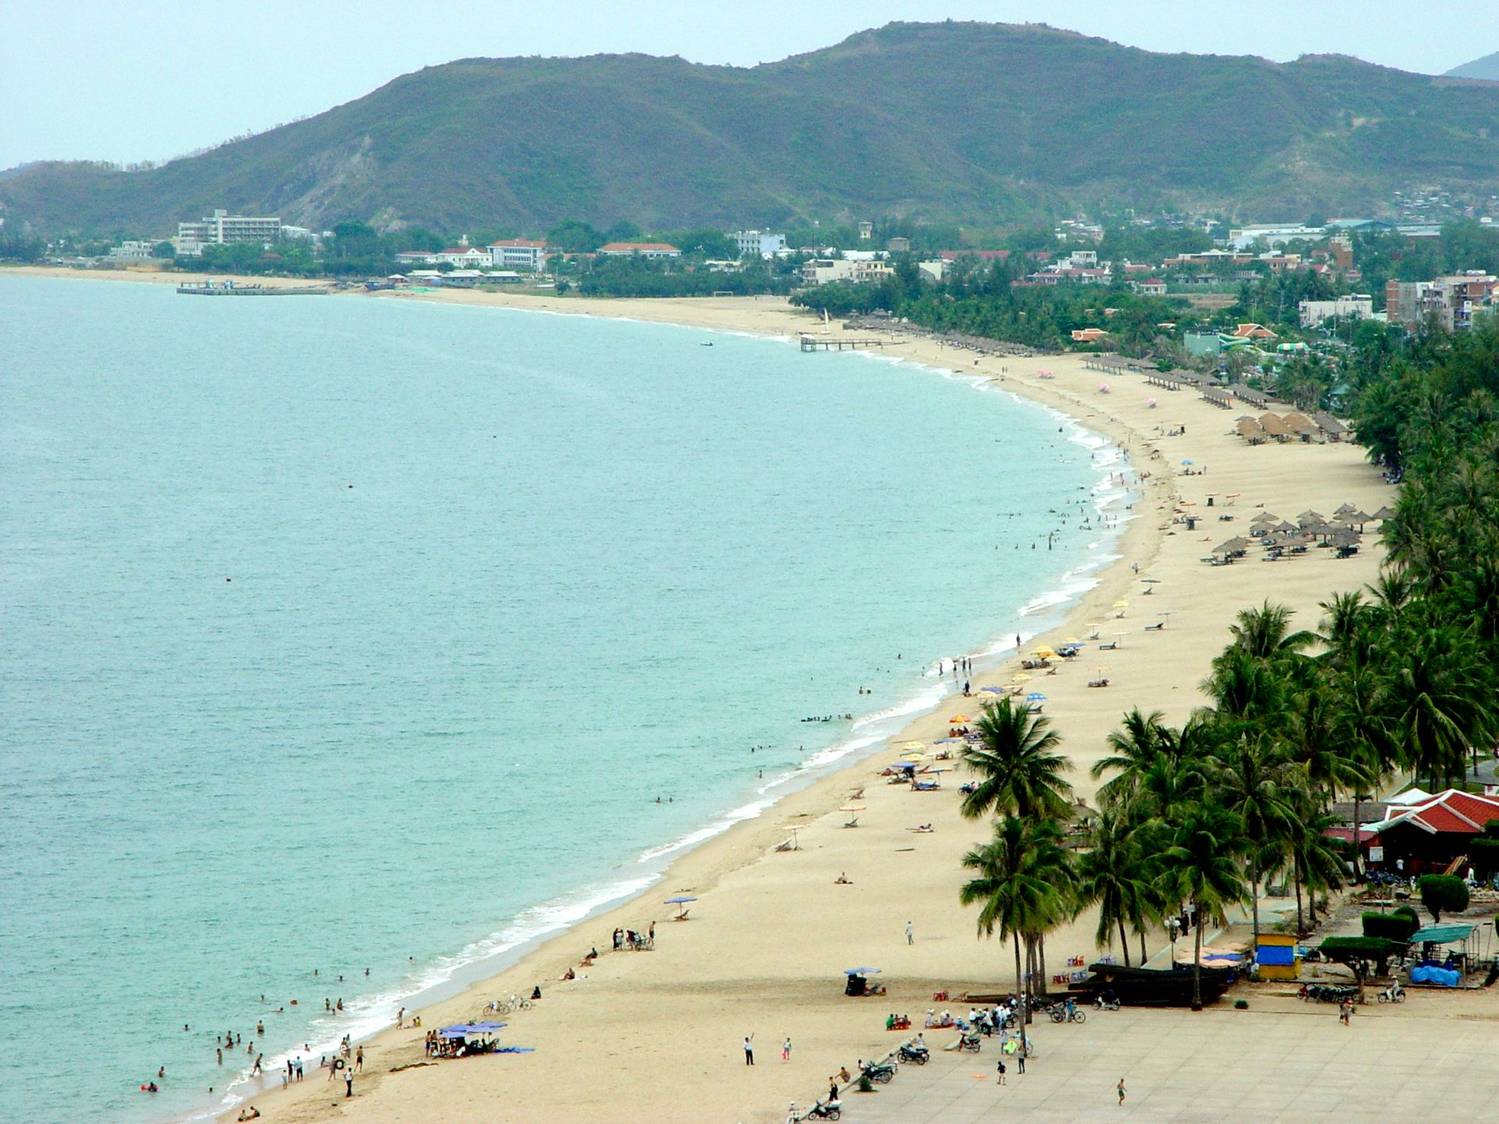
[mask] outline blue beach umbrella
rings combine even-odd
[[[980,689],[981,693],[988,693],[998,695],[1002,695],[1006,693],[1004,688],[995,686],[987,686]],[[958,741],[962,739],[950,738],[943,739],[943,741]]]
[[[845,974],[851,976],[863,976],[873,974],[877,974],[882,970],[876,967],[857,967],[844,970]]]
[[[699,899],[693,896],[678,895],[664,900],[666,904],[681,904],[693,902]]]
[[[1027,702],[1046,701],[1047,699],[1047,695],[1041,692],[1030,692],[1027,696]]]

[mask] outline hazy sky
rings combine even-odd
[[[244,3],[172,2],[165,0],[3,0],[0,11],[0,169],[37,158],[163,159],[350,101],[404,72],[462,57],[638,51],[712,63],[751,65],[832,44],[854,31],[898,20],[964,19],[1051,24],[1153,50],[1259,55],[1283,61],[1304,53],[1337,52],[1408,70],[1435,74],[1499,49],[1499,6],[1462,0],[971,0],[638,0],[575,2],[540,0],[252,0]]]

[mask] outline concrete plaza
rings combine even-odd
[[[1347,1029],[1339,1023],[1336,1005],[1303,1003],[1288,995],[1266,996],[1240,988],[1253,1009],[1235,1012],[1228,998],[1204,1012],[1127,1008],[1114,1012],[1090,1011],[1082,1026],[1037,1022],[1031,1030],[1036,1049],[1023,1076],[1010,1056],[1006,1086],[996,1083],[997,1040],[986,1039],[980,1055],[943,1051],[952,1033],[934,1032],[926,1037],[934,1055],[927,1066],[902,1065],[895,1079],[875,1094],[846,1093],[842,1118],[855,1124],[969,1124],[1010,1112],[1041,1120],[1284,1121],[1387,1118],[1456,1121],[1499,1120],[1499,993],[1412,993],[1406,1004],[1361,1006]],[[1116,1084],[1123,1076],[1128,1096],[1123,1108],[1117,1103]]]

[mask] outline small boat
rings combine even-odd
[[[711,342],[701,342],[699,346],[708,347],[713,347],[715,343]]]

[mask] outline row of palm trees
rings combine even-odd
[[[1258,938],[1260,888],[1282,877],[1295,887],[1298,932],[1318,921],[1318,898],[1358,873],[1358,852],[1327,835],[1339,797],[1354,801],[1353,823],[1361,822],[1361,807],[1400,774],[1434,788],[1462,785],[1471,762],[1499,742],[1499,317],[1467,333],[1442,339],[1416,338],[1403,351],[1354,373],[1356,430],[1371,457],[1403,472],[1402,495],[1382,529],[1387,555],[1374,585],[1325,600],[1320,633],[1292,630],[1289,609],[1268,603],[1240,612],[1202,687],[1210,703],[1173,728],[1159,714],[1131,710],[1108,738],[1108,754],[1091,768],[1101,810],[1081,839],[1063,834],[1071,812],[1070,764],[1048,719],[1003,700],[986,708],[964,758],[979,780],[961,808],[968,818],[995,817],[992,839],[967,853],[961,901],[980,906],[979,931],[1013,942],[1018,991],[1029,977],[1045,988],[1045,935],[1089,908],[1097,911],[1096,943],[1104,947],[1116,933],[1127,965],[1131,931],[1145,960],[1145,934],[1190,902],[1199,919],[1224,923],[1231,904],[1246,903]],[[1200,961],[1202,926],[1197,924],[1194,949]]]

